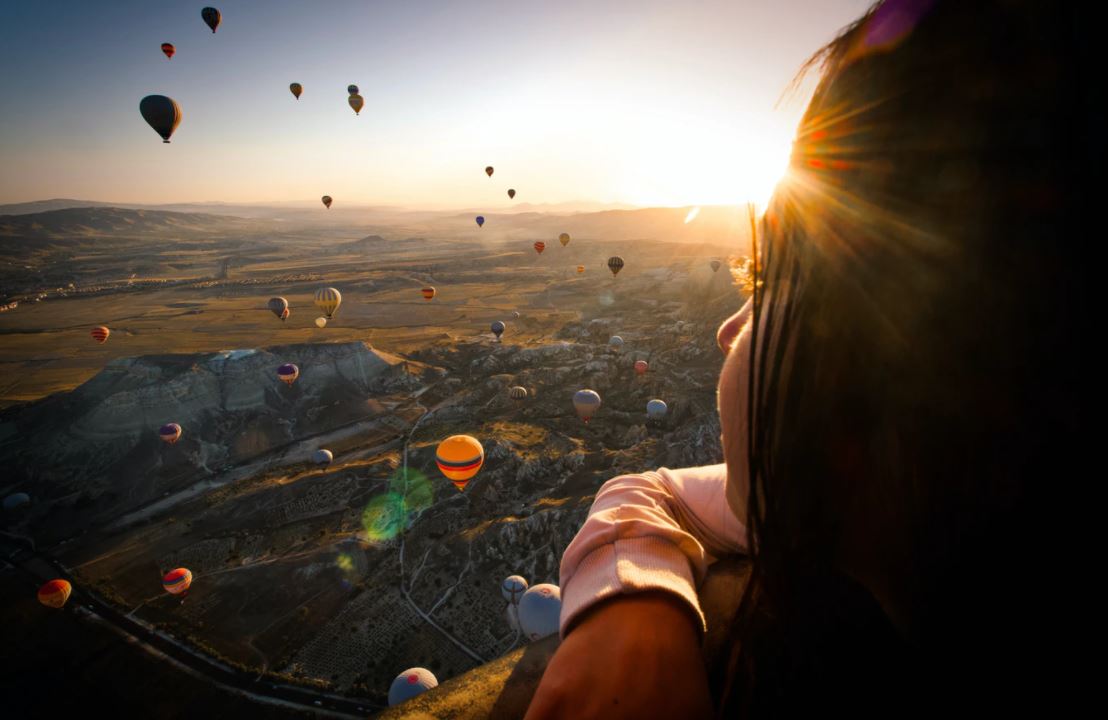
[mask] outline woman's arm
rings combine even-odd
[[[570,717],[615,719],[653,717],[711,718],[712,705],[699,642],[706,626],[695,591],[714,556],[745,551],[745,530],[726,502],[727,469],[724,465],[621,476],[607,482],[598,493],[584,525],[564,553],[561,566],[562,611],[561,632],[564,639],[546,669],[526,716],[528,720]]]
[[[733,514],[726,500],[727,466],[721,465],[673,470],[663,468],[655,472],[622,476],[610,480],[599,490],[586,521],[563,555],[560,571],[562,598],[561,633],[564,638],[584,610],[613,596],[659,589],[683,600],[702,631],[705,626],[695,591],[715,556],[745,552],[745,528]]]

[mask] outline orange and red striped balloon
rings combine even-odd
[[[470,479],[477,474],[483,464],[484,458],[484,453],[482,445],[476,438],[466,435],[456,435],[447,438],[440,443],[436,452],[436,462],[439,469],[455,486],[460,491],[464,490]]]
[[[65,605],[70,596],[72,589],[71,583],[63,579],[54,579],[47,582],[40,587],[37,593],[37,597],[40,603],[48,607],[59,609]]]
[[[90,334],[94,340],[100,344],[102,344],[106,342],[110,334],[109,328],[102,326],[94,327],[90,332]]]
[[[545,243],[541,241],[536,241],[533,246],[537,253],[541,255],[545,248]]]
[[[425,300],[431,300],[435,297],[436,293],[436,288],[428,286],[423,288],[421,292]]]

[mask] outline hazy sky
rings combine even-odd
[[[806,93],[774,108],[802,61],[866,9],[870,0],[539,0],[327,0],[221,0],[222,24],[214,36],[199,18],[203,1],[6,2],[0,60],[5,79],[0,111],[0,203],[60,197],[126,202],[229,201],[314,201],[328,193],[339,203],[505,208],[509,186],[518,190],[517,202],[600,201],[663,205],[734,203],[763,198],[783,167]],[[139,99],[148,94],[167,94],[180,104],[184,120],[167,146],[138,114]],[[347,104],[346,85],[357,83],[367,104],[357,118]],[[287,90],[293,80],[305,86],[299,102]],[[172,61],[160,52],[162,41],[177,45]],[[482,171],[490,163],[497,169],[491,180]]]

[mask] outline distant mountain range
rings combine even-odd
[[[0,214],[0,238],[36,238],[131,237],[172,233],[182,235],[193,232],[211,235],[241,235],[285,229],[365,232],[396,240],[402,237],[430,237],[507,242],[542,239],[555,243],[563,231],[579,241],[628,241],[650,239],[677,243],[719,245],[744,253],[749,244],[749,223],[745,208],[734,206],[703,206],[694,214],[691,207],[614,209],[579,212],[527,209],[523,207],[558,208],[562,206],[519,206],[508,212],[484,212],[485,224],[479,230],[473,221],[477,211],[419,211],[385,208],[318,209],[238,206],[187,206],[190,212],[142,207],[120,207],[100,204],[78,207],[61,207],[76,200],[51,200],[0,207],[0,211],[21,210],[35,211]]]

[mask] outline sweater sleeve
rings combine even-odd
[[[597,494],[586,521],[564,553],[560,567],[562,603],[560,630],[563,637],[576,618],[587,608],[613,595],[650,590],[667,590],[685,601],[699,618],[703,630],[707,626],[698,601],[697,588],[706,575],[709,564],[722,555],[746,552],[746,529],[730,509],[726,496],[727,474],[725,464],[675,470],[662,468],[655,472],[620,476],[606,482]]]

